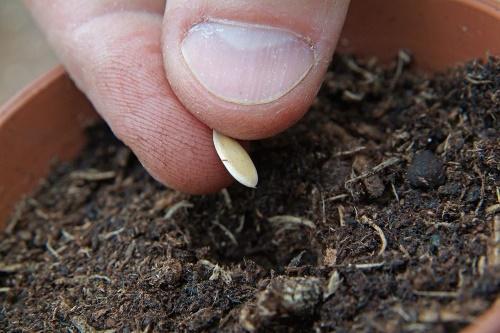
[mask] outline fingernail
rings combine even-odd
[[[198,24],[192,27],[182,43],[182,54],[189,68],[200,83],[210,92],[223,100],[240,104],[251,105],[269,103],[285,95],[291,90],[307,75],[314,63],[314,55],[313,48],[301,37],[289,31],[266,26],[244,24],[228,21],[218,22],[210,21]]]

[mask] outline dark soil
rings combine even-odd
[[[457,332],[491,305],[500,293],[499,242],[493,230],[500,236],[499,200],[500,170],[499,102],[500,98],[500,60],[493,58],[430,77],[412,72],[407,53],[400,52],[393,66],[382,68],[373,61],[358,62],[352,58],[336,58],[311,112],[296,127],[272,139],[254,143],[252,155],[259,171],[260,183],[256,191],[236,185],[221,193],[205,196],[187,196],[161,186],[148,176],[129,150],[116,141],[105,127],[94,128],[90,133],[91,143],[76,163],[58,165],[35,194],[19,205],[5,233],[0,236],[0,331],[45,331],[92,332],[105,329],[126,332],[216,331],[239,332],[245,330],[296,332]]]

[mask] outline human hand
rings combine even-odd
[[[212,143],[212,128],[236,139],[248,140],[268,137],[286,129],[302,117],[314,99],[330,61],[346,15],[349,0],[168,0],[57,0],[24,0],[76,84],[88,97],[116,135],[131,148],[151,175],[161,182],[179,190],[192,193],[212,192],[228,185],[232,181],[218,157]]]

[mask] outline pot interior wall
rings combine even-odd
[[[364,56],[376,56],[383,61],[393,59],[398,50],[403,48],[410,50],[414,56],[416,66],[428,70],[439,70],[475,58],[484,58],[487,54],[500,55],[500,0],[405,0],[401,1],[381,0],[352,0],[342,36],[337,47],[338,52],[349,53]]]
[[[351,53],[363,56],[376,56],[383,61],[391,60],[400,48],[412,50],[418,67],[427,70],[437,70],[472,58],[483,57],[488,53],[496,55],[500,54],[500,7],[499,2],[492,0],[406,0],[402,1],[384,0],[353,0],[343,34],[338,46],[338,52]],[[54,159],[71,159],[78,153],[85,142],[84,130],[86,125],[98,118],[91,105],[72,83],[62,69],[58,67],[31,85],[0,109],[0,228],[4,228],[8,218],[17,202],[37,185],[40,178],[46,175]]]
[[[40,179],[48,173],[52,164],[57,160],[68,160],[74,158],[80,151],[86,140],[84,130],[89,123],[99,118],[89,102],[81,92],[77,89],[61,67],[57,67],[23,90],[0,109],[0,229],[5,228],[8,218],[12,213],[16,203],[26,194],[33,190],[38,184]]]

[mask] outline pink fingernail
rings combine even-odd
[[[296,86],[307,75],[314,63],[314,53],[311,45],[299,36],[286,30],[265,26],[243,24],[229,21],[217,22],[212,21],[198,24],[192,27],[182,44],[182,53],[189,68],[200,83],[210,92],[223,100],[240,104],[251,105],[267,103],[274,101],[286,94]]]

